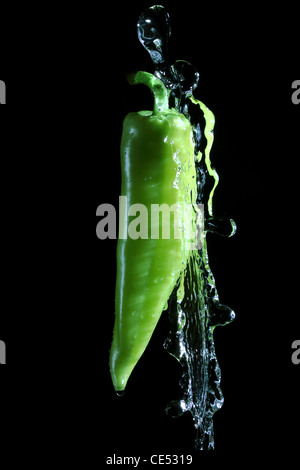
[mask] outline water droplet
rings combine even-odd
[[[174,418],[176,418],[182,416],[184,412],[185,412],[188,410],[186,402],[183,400],[174,400],[167,405],[166,409],[166,413],[170,416]]]
[[[141,43],[149,53],[154,64],[165,64],[165,57],[167,56],[168,40],[171,33],[170,26],[169,15],[163,6],[156,5],[147,9],[140,15],[137,25],[138,37]]]
[[[173,74],[177,77],[180,83],[180,86],[183,93],[190,93],[198,86],[199,78],[199,74],[193,65],[188,62],[184,60],[177,60],[172,67]]]
[[[212,216],[205,220],[205,229],[209,232],[211,232],[224,237],[232,237],[236,232],[236,227],[237,227],[235,223],[232,219],[222,217],[218,217]]]
[[[225,305],[220,303],[219,301],[214,301],[213,299],[212,303],[211,316],[211,324],[214,326],[223,326],[227,324],[232,322],[235,318],[235,314],[233,310],[229,307]]]

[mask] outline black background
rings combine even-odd
[[[117,207],[120,190],[119,146],[124,116],[130,111],[149,108],[153,102],[148,91],[127,84],[126,74],[138,70],[153,71],[150,58],[137,39],[136,24],[139,15],[151,2],[140,1],[136,3],[102,4],[99,11],[92,5],[62,9],[55,4],[45,12],[39,11],[39,22],[27,8],[33,27],[23,23],[21,10],[12,19],[13,30],[3,33],[0,78],[6,81],[8,106],[1,108],[2,144],[3,286],[3,306],[0,319],[0,338],[7,344],[7,366],[1,369],[1,392],[4,448],[8,448],[17,426],[22,441],[31,422],[33,438],[47,445],[40,431],[54,424],[53,449],[64,448],[72,427],[80,442],[88,436],[89,447],[88,456],[103,464],[109,455],[149,457],[153,453],[193,454],[194,464],[222,458],[223,463],[268,460],[279,455],[288,460],[293,458],[299,438],[299,367],[291,363],[291,343],[298,338],[298,206],[299,106],[293,105],[291,83],[300,76],[297,61],[297,16],[294,5],[272,5],[272,10],[253,3],[248,5],[190,2],[161,2],[170,12],[172,35],[169,48],[172,60],[189,60],[200,71],[200,82],[195,94],[216,114],[215,138],[211,158],[221,178],[214,199],[214,215],[234,218],[238,227],[236,235],[229,240],[208,234],[208,250],[221,301],[235,309],[236,319],[232,324],[215,330],[216,351],[222,372],[223,407],[215,416],[215,451],[208,454],[193,450],[194,430],[189,415],[173,420],[163,411],[170,400],[180,397],[178,382],[180,370],[175,360],[167,355],[162,346],[168,331],[168,319],[163,315],[147,349],[131,377],[123,397],[116,397],[110,379],[108,361],[114,318],[114,295],[116,264],[116,240],[92,241],[89,230],[91,206],[109,203]],[[69,455],[77,455],[79,449],[71,445]]]

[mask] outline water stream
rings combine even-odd
[[[164,345],[166,350],[179,361],[182,367],[182,377],[180,383],[182,390],[182,398],[170,402],[166,409],[167,413],[174,417],[180,416],[186,412],[191,412],[196,430],[195,445],[197,449],[214,449],[213,415],[222,405],[224,400],[220,384],[221,374],[215,351],[213,331],[216,326],[224,325],[234,320],[235,314],[229,307],[220,303],[213,275],[209,265],[206,238],[207,232],[213,232],[219,235],[229,237],[235,233],[236,226],[233,220],[213,216],[213,196],[219,180],[218,174],[211,164],[210,155],[214,137],[214,115],[202,102],[194,98],[193,93],[199,82],[199,73],[191,64],[181,59],[170,65],[168,59],[168,43],[171,32],[169,15],[163,6],[152,6],[140,15],[137,26],[138,38],[150,55],[154,66],[154,75],[160,79],[169,91],[169,105],[175,108],[189,119],[193,127],[196,171],[197,177],[197,204],[204,204],[204,230],[202,247],[192,252],[185,270],[169,300],[168,307],[170,323],[170,331]]]

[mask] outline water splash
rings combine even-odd
[[[188,263],[184,277],[184,295],[182,299],[175,290],[170,300],[169,314],[171,326],[170,333],[164,344],[167,351],[179,361],[183,369],[180,385],[183,390],[183,397],[178,401],[173,401],[166,409],[167,413],[174,417],[179,416],[187,411],[192,414],[196,431],[196,449],[214,449],[213,415],[222,405],[224,400],[220,384],[221,380],[221,372],[216,356],[213,335],[213,331],[216,326],[223,325],[231,322],[235,316],[234,312],[228,307],[220,303],[215,284],[214,278],[208,264],[207,244],[198,252],[194,252]]]
[[[181,416],[184,412],[191,412],[196,430],[195,445],[197,449],[214,449],[213,415],[222,405],[224,400],[220,384],[221,374],[215,351],[213,332],[215,327],[228,324],[234,319],[235,313],[228,307],[220,303],[213,274],[210,268],[207,249],[206,235],[208,231],[228,238],[236,232],[236,225],[232,219],[221,218],[213,216],[213,196],[219,180],[219,176],[211,164],[210,154],[213,143],[215,118],[210,109],[202,102],[193,97],[193,92],[199,84],[199,72],[189,63],[180,59],[171,66],[168,61],[168,43],[171,32],[169,15],[162,6],[152,6],[140,15],[137,26],[139,40],[150,55],[155,69],[154,75],[160,79],[168,90],[170,106],[175,108],[189,119],[193,127],[195,160],[197,179],[197,204],[204,204],[205,227],[202,247],[193,253],[189,259],[183,276],[179,280],[169,300],[170,333],[164,345],[167,351],[179,361],[183,370],[180,385],[183,391],[182,399],[170,402],[166,410],[173,417]]]

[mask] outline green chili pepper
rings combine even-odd
[[[187,263],[189,255],[187,226],[182,217],[182,207],[186,204],[195,205],[197,195],[193,137],[191,125],[185,117],[174,109],[168,109],[168,93],[161,80],[146,72],[139,72],[129,80],[134,84],[143,83],[151,89],[154,95],[154,110],[130,113],[125,117],[121,142],[122,196],[127,196],[128,208],[134,204],[143,204],[147,209],[155,233],[151,238],[150,223],[148,227],[148,237],[144,235],[136,239],[119,237],[117,248],[117,273],[115,303],[115,322],[113,339],[110,356],[110,367],[113,384],[116,391],[124,391],[129,377],[148,344],[160,317],[177,282]],[[161,222],[155,226],[151,211],[154,204],[158,205],[167,204],[169,208],[176,208],[181,236],[172,235],[166,239],[162,235],[164,229]],[[128,229],[128,222],[125,217],[119,231],[125,234]]]

